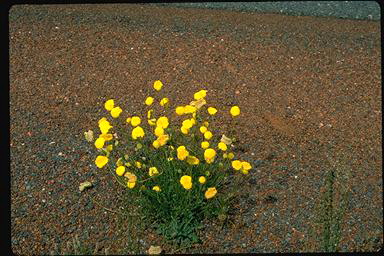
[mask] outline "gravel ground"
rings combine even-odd
[[[342,178],[348,178],[344,184],[349,196],[347,211],[342,226],[341,251],[374,250],[383,246],[381,103],[380,26],[378,21],[344,20],[332,18],[296,17],[273,14],[242,13],[231,11],[185,9],[142,5],[113,4],[108,5],[29,5],[13,6],[9,15],[10,88],[11,244],[12,252],[19,254],[47,254],[57,247],[60,252],[76,234],[88,246],[100,245],[99,254],[106,248],[110,254],[125,254],[130,252],[128,223],[119,220],[117,215],[91,202],[89,195],[102,203],[104,207],[117,210],[123,202],[123,191],[109,176],[94,165],[95,151],[83,138],[84,131],[97,128],[97,120],[106,115],[103,105],[106,99],[114,98],[126,115],[139,112],[154,80],[161,79],[165,85],[161,93],[170,97],[172,107],[190,100],[194,92],[204,87],[208,90],[207,100],[221,111],[236,103],[242,110],[239,131],[241,144],[239,156],[251,162],[255,168],[244,181],[231,223],[223,228],[217,222],[209,223],[201,234],[204,243],[179,252],[195,253],[278,252],[320,251],[310,234],[326,171],[334,168]],[[140,245],[136,252],[144,253],[152,245],[162,245],[166,252],[173,252],[154,232],[147,230],[139,238]],[[78,185],[87,179],[95,183],[93,188],[80,193]],[[217,117],[213,124],[226,124],[229,119]]]
[[[219,9],[232,10],[246,12],[271,13],[278,13],[286,15],[301,16],[335,17],[346,19],[380,20],[380,5],[374,1],[296,1],[286,1],[282,2],[275,1],[271,2],[216,2],[194,3],[154,3],[150,5],[158,5],[171,7],[192,8],[200,8]]]

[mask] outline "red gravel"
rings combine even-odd
[[[261,162],[245,179],[231,224],[222,229],[218,223],[208,223],[202,235],[203,243],[183,252],[193,253],[226,252],[276,252],[321,250],[310,235],[326,171],[336,168],[342,178],[350,178],[344,183],[350,196],[344,221],[340,247],[342,251],[373,250],[383,245],[383,230],[380,45],[380,22],[371,21],[343,20],[332,18],[298,17],[217,10],[200,10],[119,4],[115,5],[86,5],[14,6],[10,12],[10,102],[12,251],[19,254],[48,254],[56,244],[62,249],[76,233],[84,243],[93,247],[96,242],[113,254],[126,253],[128,245],[127,222],[119,228],[117,215],[92,204],[87,194],[93,195],[107,208],[118,209],[122,191],[112,179],[93,165],[95,152],[84,139],[83,132],[97,127],[97,120],[106,114],[102,107],[106,99],[113,98],[128,114],[136,113],[150,90],[154,80],[161,79],[165,85],[161,95],[168,95],[173,105],[189,102],[196,90],[208,88],[207,102],[226,112],[233,103],[239,105],[242,111],[238,130],[242,147],[241,158],[251,161],[254,166]],[[146,231],[139,251],[143,252],[162,240],[154,233]],[[95,187],[81,194],[77,187],[85,180],[94,181]],[[218,117],[215,124],[229,121]],[[163,245],[166,253],[173,249]]]

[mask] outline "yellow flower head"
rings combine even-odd
[[[105,156],[97,156],[96,161],[95,159],[95,163],[99,169],[100,168],[101,168],[107,164],[108,160],[109,159]]]
[[[108,121],[104,118],[102,118],[99,122],[99,127],[100,129],[102,134],[104,134],[108,133],[109,129],[112,128],[112,127]]]
[[[138,126],[141,122],[141,121],[140,117],[136,116],[133,116],[131,119],[131,125],[134,127]]]
[[[215,115],[217,113],[217,109],[213,107],[209,107],[208,109],[208,113],[211,115]]]
[[[184,120],[182,123],[182,127],[183,125],[186,129],[190,129],[193,125],[193,122],[189,119]]]
[[[155,135],[158,137],[164,134],[164,129],[162,128],[163,127],[157,126],[154,131]]]
[[[202,98],[196,101],[191,101],[189,105],[196,107],[198,109],[199,109],[206,104],[206,102],[204,98]]]
[[[106,141],[109,141],[113,139],[113,135],[111,134],[102,134],[98,137],[101,138],[102,138]]]
[[[125,167],[123,166],[119,166],[116,170],[116,174],[119,176],[123,176],[123,175],[125,171]]]
[[[159,173],[156,167],[150,167],[149,170],[149,176],[153,176]]]
[[[198,165],[199,163],[199,159],[197,157],[193,156],[187,156],[186,160],[188,164],[193,165]]]
[[[192,188],[192,177],[187,175],[185,175],[181,177],[180,181],[181,185],[185,188],[184,189],[188,190]]]
[[[207,163],[212,163],[214,160],[216,153],[214,149],[210,148],[209,148],[205,150],[204,153],[204,157]]]
[[[233,117],[240,115],[238,114],[240,114],[240,110],[238,106],[233,106],[232,108],[231,106],[230,113]]]
[[[116,107],[111,110],[111,114],[113,118],[116,118],[121,114],[122,110],[120,107]]]
[[[149,106],[153,103],[154,99],[153,97],[147,97],[145,101],[145,103],[148,107]]]
[[[99,149],[101,149],[104,145],[105,141],[104,138],[100,137],[97,139],[96,138],[95,144],[94,142],[96,148]]]
[[[190,153],[186,150],[185,146],[179,146],[177,149],[177,157],[181,160],[185,160],[186,158],[189,154]]]
[[[169,99],[168,98],[164,98],[160,101],[160,105],[162,106],[166,106],[169,102]]]
[[[137,162],[136,160],[135,165],[137,168],[141,168],[142,164],[138,161]]]
[[[166,144],[169,139],[169,135],[165,134],[162,135],[157,138],[157,140],[159,144],[159,146],[162,146]]]
[[[176,107],[175,111],[177,115],[182,115],[186,112],[185,111],[183,106],[180,106]]]
[[[237,160],[233,160],[235,161],[232,161],[232,166],[235,170],[239,170],[242,168],[242,164],[241,161]]]
[[[156,120],[154,117],[153,119],[149,119],[148,122],[149,125],[154,126],[156,125]]]
[[[155,142],[154,140],[152,144],[154,148],[158,149],[160,146],[160,144],[158,140],[155,140]]]
[[[135,127],[132,131],[132,138],[135,140],[140,137],[142,137],[140,138],[144,137],[144,130],[139,126]]]
[[[248,171],[253,167],[250,165],[251,164],[245,161],[242,162],[242,167],[244,171]]]
[[[200,91],[195,93],[194,95],[194,99],[197,100],[201,99],[202,98],[206,97],[207,90],[200,90]]]
[[[169,125],[168,118],[164,116],[161,117],[157,119],[159,120],[156,121],[156,125],[162,127],[164,129],[166,129],[168,126]]]
[[[202,134],[203,134],[207,131],[207,127],[203,126],[202,125],[199,129]]]
[[[204,176],[200,176],[198,180],[200,182],[198,183],[204,184],[206,182],[206,178]]]
[[[189,130],[189,129],[184,126],[183,125],[180,129],[183,134],[188,134]]]
[[[158,191],[162,191],[161,190],[159,186],[154,186],[152,189],[155,191],[160,192]]]
[[[130,182],[128,181],[127,183],[127,187],[131,189],[134,188],[136,183],[134,182]]]
[[[228,153],[228,157],[231,161],[234,157],[234,154],[231,152],[232,153]]]
[[[186,105],[184,108],[184,114],[191,114],[195,112],[196,112],[197,108],[193,106],[189,105]]]
[[[204,141],[201,143],[201,147],[204,149],[207,149],[209,146],[209,142],[208,141]]]
[[[218,147],[220,150],[225,151],[227,150],[227,145],[225,143],[221,142],[219,142]]]
[[[108,100],[104,103],[106,104],[104,105],[106,110],[111,111],[113,109],[114,105],[114,100],[112,99]]]
[[[205,198],[208,199],[209,199],[215,196],[217,192],[216,188],[214,187],[210,187],[212,188],[208,188],[205,193]]]
[[[130,124],[132,118],[130,117],[129,116],[126,120],[127,123]]]
[[[212,138],[213,134],[209,131],[206,131],[204,134],[204,138],[208,140]]]
[[[153,85],[155,90],[160,91],[163,85],[161,81],[160,80],[156,80],[154,83],[154,85]]]

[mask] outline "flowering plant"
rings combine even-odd
[[[142,100],[147,110],[146,115],[126,115],[123,120],[124,129],[118,129],[115,123],[124,115],[124,111],[111,99],[107,100],[104,105],[109,116],[101,118],[98,122],[100,132],[95,132],[98,136],[93,143],[99,153],[95,160],[95,165],[101,169],[109,169],[120,185],[132,192],[132,196],[137,196],[143,216],[162,234],[167,238],[180,243],[198,241],[197,231],[204,217],[219,214],[223,204],[223,191],[225,178],[237,171],[247,175],[251,167],[250,163],[237,159],[231,150],[232,139],[223,134],[218,138],[214,138],[215,132],[208,119],[221,111],[212,106],[206,107],[207,90],[201,90],[193,94],[195,99],[185,106],[178,106],[173,110],[177,117],[173,120],[163,113],[172,114],[169,98],[155,96],[160,93],[163,86],[162,81],[156,80],[153,86],[155,90],[152,95]],[[235,119],[240,113],[240,107],[232,106],[228,113]],[[93,131],[89,131],[85,133],[87,141],[93,142]],[[160,111],[155,111],[155,104],[159,104]]]

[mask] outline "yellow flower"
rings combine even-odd
[[[108,100],[104,103],[106,104],[104,105],[106,110],[111,111],[113,109],[114,105],[114,100],[112,99]]]
[[[156,167],[150,167],[149,170],[149,176],[153,176],[159,173]]]
[[[222,150],[222,151],[226,151],[227,149],[227,145],[225,143],[221,142],[218,143],[218,148]]]
[[[121,158],[119,158],[117,162],[116,163],[116,164],[118,167],[123,165],[123,159]]]
[[[199,164],[199,159],[197,157],[193,156],[187,156],[186,160],[188,164],[189,163],[191,165],[195,165]]]
[[[169,99],[168,98],[164,98],[160,101],[160,105],[162,106],[166,106],[169,102]]]
[[[241,161],[237,160],[233,160],[235,161],[232,161],[232,166],[235,170],[239,170],[242,168],[242,164]]]
[[[192,177],[187,175],[185,175],[181,177],[180,181],[181,185],[185,188],[184,189],[188,190],[192,188]]]
[[[152,189],[158,192],[161,191],[160,187],[158,186],[154,186]]]
[[[165,134],[162,135],[157,138],[157,142],[158,141],[160,146],[162,146],[166,144],[169,139],[169,135]]]
[[[162,127],[164,129],[166,129],[168,126],[169,125],[168,118],[164,116],[161,117],[157,119],[159,120],[157,120],[156,125]]]
[[[116,170],[116,174],[119,176],[123,176],[123,175],[125,171],[125,167],[123,166],[119,166]]]
[[[145,103],[148,107],[149,106],[153,103],[154,99],[153,97],[147,97],[145,101]]]
[[[99,169],[100,168],[101,168],[107,164],[108,160],[108,158],[104,156],[97,156],[96,161],[95,159],[95,163]]]
[[[232,153],[228,153],[228,157],[231,161],[234,157],[234,154],[231,152]]]
[[[192,121],[189,119],[184,120],[182,123],[182,127],[183,125],[186,129],[190,129],[193,125]]]
[[[206,131],[204,134],[204,138],[208,140],[212,138],[213,134],[209,131]]]
[[[160,147],[160,144],[158,140],[153,141],[153,144],[152,144],[155,149],[156,147],[156,149]]]
[[[196,107],[198,109],[200,109],[204,104],[205,106],[206,102],[204,98],[202,98],[196,101],[191,101],[189,105]]]
[[[104,134],[108,133],[109,129],[112,128],[112,127],[108,121],[104,118],[103,117],[100,121],[99,119],[99,127],[100,129],[102,134]]]
[[[214,160],[216,153],[214,149],[210,148],[209,148],[205,150],[204,153],[204,157],[207,163],[212,163]]]
[[[207,90],[200,90],[200,91],[195,93],[194,95],[194,99],[197,100],[198,100],[205,97],[206,95]]]
[[[102,134],[98,137],[101,138],[102,138],[106,141],[109,141],[113,139],[113,135],[111,134]]]
[[[130,117],[129,116],[126,120],[127,123],[129,124],[130,123],[132,118]]]
[[[186,150],[185,146],[179,146],[177,149],[177,157],[181,160],[185,160],[185,159],[189,154],[190,153]]]
[[[158,137],[164,134],[164,129],[162,128],[163,127],[157,126],[154,131],[155,135]]]
[[[248,174],[249,173],[248,170],[242,169],[241,170],[243,174]]]
[[[156,120],[154,117],[153,119],[149,119],[148,122],[148,124],[152,125],[150,126],[155,126],[156,124]]]
[[[208,199],[209,199],[215,196],[217,192],[216,188],[214,187],[210,187],[212,188],[208,188],[205,193],[205,198]]]
[[[204,121],[206,122],[203,122],[203,126],[208,127],[209,126],[209,122],[208,121]]]
[[[139,126],[135,127],[132,131],[132,138],[136,140],[137,138],[142,137],[140,138],[144,137],[144,130]]]
[[[217,113],[217,109],[213,107],[209,107],[208,109],[208,113],[211,115],[215,115]]]
[[[160,91],[163,85],[161,81],[160,80],[156,80],[154,83],[154,85],[153,85],[155,90]]]
[[[111,110],[111,114],[113,118],[116,118],[121,114],[122,110],[120,107],[116,107]]]
[[[244,162],[243,160],[242,165],[243,170],[247,171],[251,169],[253,167],[250,165],[251,164],[245,161]]]
[[[127,187],[131,189],[134,188],[136,183],[134,182],[130,182],[128,181],[127,183]]]
[[[204,176],[200,176],[198,180],[200,182],[198,183],[204,184],[206,182],[206,178]]]
[[[142,164],[138,161],[137,162],[136,160],[135,165],[137,168],[141,168]]]
[[[180,129],[183,134],[188,134],[189,130],[185,127],[183,125]]]
[[[133,116],[131,119],[131,125],[134,127],[138,126],[141,122],[141,121],[140,117],[136,116]]]
[[[207,131],[207,127],[203,126],[202,125],[199,129],[202,134],[203,134]]]
[[[238,114],[240,114],[240,110],[238,106],[233,106],[232,108],[231,106],[230,113],[233,117],[240,115]]]
[[[104,138],[100,137],[97,139],[96,138],[95,144],[94,142],[96,148],[99,149],[103,147],[105,142]]]
[[[186,105],[184,108],[184,114],[188,114],[196,112],[197,108],[196,110],[196,107],[190,105]]]
[[[183,115],[185,111],[184,112],[184,107],[183,106],[179,106],[177,107],[176,107],[175,111],[177,115]]]
[[[205,141],[204,140],[201,144],[201,146],[203,149],[207,149],[209,146],[209,142]]]
[[[147,114],[147,118],[150,119],[152,114],[154,110],[152,109],[148,111]]]

